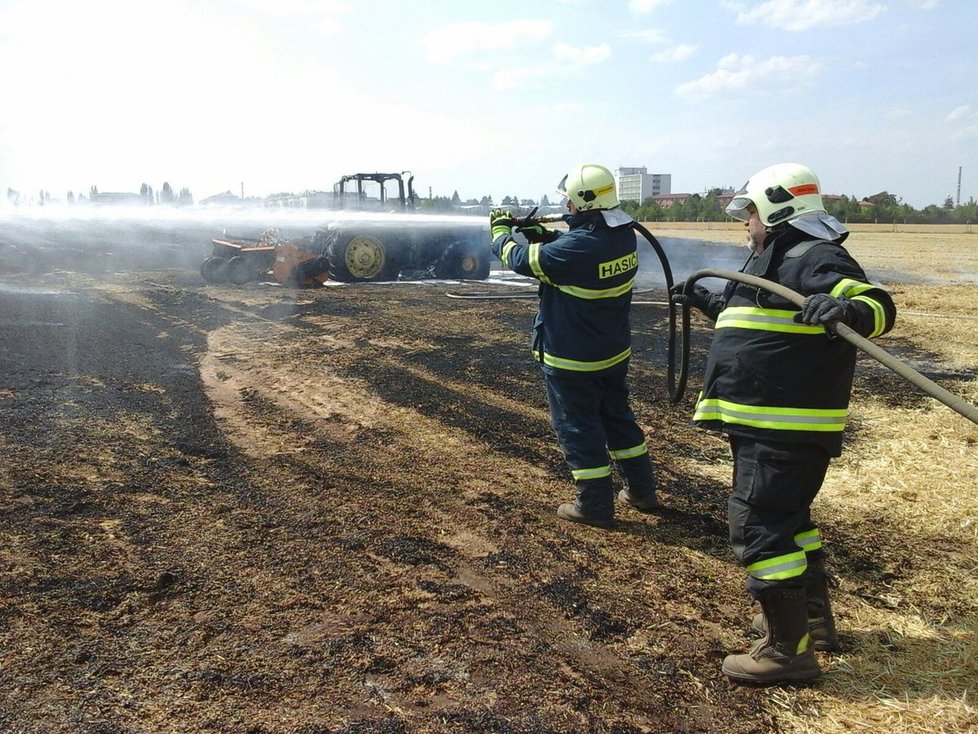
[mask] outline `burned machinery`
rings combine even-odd
[[[312,236],[284,240],[265,231],[260,238],[235,238],[228,236],[213,240],[214,251],[201,267],[201,273],[208,282],[231,282],[241,284],[272,274],[277,281],[295,285],[310,285],[327,277],[340,282],[391,281],[404,274],[441,278],[482,280],[488,277],[492,258],[485,223],[482,217],[426,215],[417,212],[417,196],[413,187],[413,176],[406,173],[356,173],[343,176],[335,185],[329,204],[332,216]],[[296,270],[288,273],[286,263],[292,263]]]

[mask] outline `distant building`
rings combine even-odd
[[[650,197],[663,194],[669,194],[671,190],[671,174],[648,174],[647,167],[620,167],[615,172],[615,177],[619,200],[641,202]]]

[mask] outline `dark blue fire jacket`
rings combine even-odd
[[[548,373],[594,373],[611,368],[628,360],[631,354],[631,334],[629,314],[633,284],[638,270],[636,239],[633,229],[627,225],[609,227],[599,211],[564,217],[570,229],[547,244],[521,244],[508,235],[497,237],[491,247],[504,265],[517,273],[540,280],[540,306],[533,323],[532,348],[535,357]]]
[[[717,322],[704,376],[704,385],[692,419],[699,426],[759,440],[820,445],[832,456],[840,456],[856,359],[856,346],[827,332],[822,326],[806,326],[792,320],[799,309],[788,301],[766,291],[731,281],[722,295],[714,294],[703,311]],[[848,301],[852,312],[852,328],[865,337],[877,337],[892,329],[897,313],[890,295],[883,288],[870,282],[859,265],[839,242],[818,241],[789,226],[771,235],[764,252],[750,263],[746,272],[781,284],[805,296],[822,292]]]

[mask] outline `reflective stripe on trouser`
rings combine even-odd
[[[628,489],[634,499],[647,498],[655,492],[657,484],[647,449],[643,441],[641,453],[634,455],[629,452],[611,452],[612,458],[617,460],[617,464],[624,478]]]
[[[731,435],[730,442],[734,460],[733,491],[728,501],[728,515],[731,547],[740,561],[749,571],[747,587],[755,595],[777,584],[800,584],[807,565],[806,552],[820,549],[820,536],[811,521],[810,506],[822,484],[829,461],[829,455],[818,446],[806,444],[791,444],[763,441]]]
[[[552,425],[567,462],[576,480],[598,479],[611,474],[611,457],[634,453],[637,457],[647,452],[643,432],[637,424],[628,403],[627,362],[603,372],[571,375],[543,373]]]

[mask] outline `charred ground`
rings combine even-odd
[[[636,306],[632,395],[661,479],[664,512],[649,517],[621,509],[619,529],[609,533],[559,522],[553,511],[573,490],[550,429],[540,378],[526,351],[533,301],[457,301],[437,285],[365,285],[300,292],[260,285],[241,288],[205,286],[193,272],[172,270],[116,274],[16,274],[0,290],[0,409],[4,430],[0,533],[0,728],[28,732],[514,732],[758,732],[777,728],[758,691],[731,687],[718,671],[724,653],[744,645],[751,609],[725,538],[726,482],[693,467],[728,461],[724,441],[687,427],[692,396],[673,406],[665,387],[665,320],[658,306]],[[833,559],[864,599],[884,605],[897,568],[914,561],[907,542],[879,528],[829,524],[825,536],[859,536]],[[904,387],[871,371],[856,390],[906,401]],[[693,340],[694,376],[701,365],[710,331],[700,322]]]

